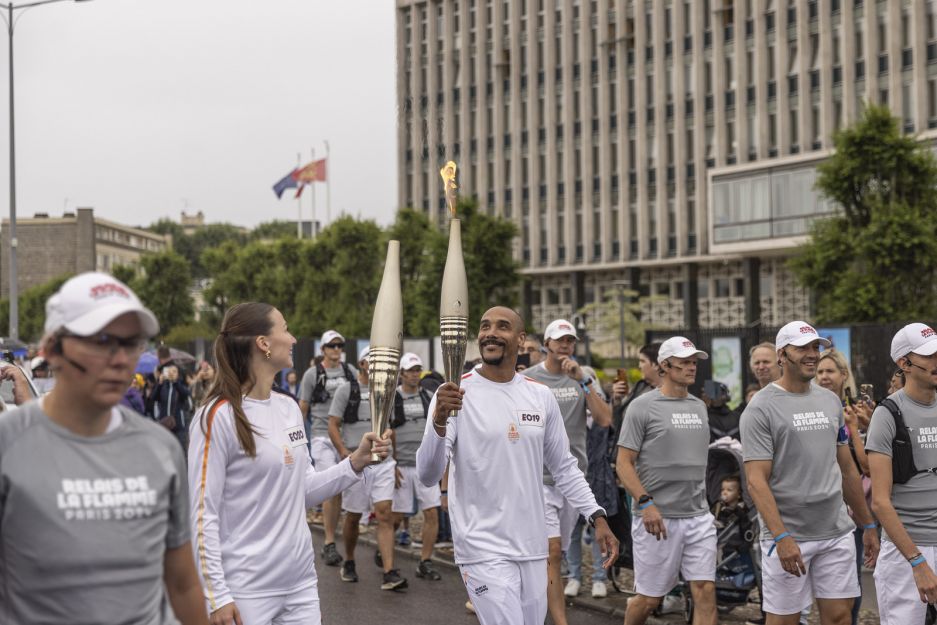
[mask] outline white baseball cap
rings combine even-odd
[[[369,346],[365,346],[359,354],[357,360],[359,363],[364,360],[368,359],[369,354],[370,350]]]
[[[33,371],[41,367],[46,363],[45,359],[41,356],[35,356],[30,362],[30,370]]]
[[[337,338],[344,342],[345,340],[343,336],[338,332],[334,330],[327,330],[322,334],[321,339],[321,346],[323,347],[327,345]]]
[[[96,334],[117,318],[127,313],[137,313],[144,334],[149,337],[155,336],[159,331],[159,324],[154,314],[142,304],[138,298],[128,286],[108,274],[100,272],[86,272],[67,280],[46,302],[45,334],[50,334],[63,329],[78,336],[90,336]]]
[[[578,336],[572,323],[564,319],[556,319],[547,326],[544,332],[544,340],[553,340],[561,338],[564,336],[572,336],[578,340]]]
[[[708,354],[701,350],[697,349],[693,342],[686,338],[681,336],[676,336],[668,339],[661,344],[658,354],[658,362],[662,362],[670,357],[687,358],[695,356],[701,359],[708,359]]]
[[[423,363],[420,357],[414,353],[407,352],[401,357],[400,366],[401,370],[407,371],[417,366],[423,368]]]
[[[815,341],[819,341],[825,348],[831,346],[831,341],[820,336],[814,327],[803,321],[791,321],[781,328],[776,337],[776,350],[779,350],[788,345],[800,347],[807,345]]]
[[[921,323],[912,323],[905,326],[896,333],[892,340],[890,354],[893,361],[897,361],[911,353],[923,356],[929,356],[937,352],[937,333],[930,327]]]

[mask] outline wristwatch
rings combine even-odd
[[[598,518],[607,518],[607,513],[601,508],[595,512],[588,518],[588,522],[591,527],[595,527],[595,524]]]
[[[638,505],[642,505],[650,501],[653,501],[653,497],[648,494],[643,494],[638,500]]]

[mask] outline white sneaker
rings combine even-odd
[[[564,590],[564,595],[568,597],[576,597],[579,593],[581,585],[580,581],[574,579],[570,579],[567,583]]]
[[[591,593],[593,598],[603,598],[607,597],[607,592],[606,583],[599,581],[595,581],[592,585],[592,589]]]
[[[664,595],[660,608],[660,614],[677,613],[682,613],[684,608],[684,602],[681,597],[670,595]]]

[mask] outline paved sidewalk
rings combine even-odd
[[[633,572],[626,569],[621,570],[616,580],[620,592],[615,590],[611,583],[608,584],[608,594],[606,598],[596,599],[591,597],[591,579],[588,573],[591,569],[591,549],[583,548],[583,577],[582,587],[578,596],[567,600],[569,604],[582,608],[619,617],[623,620],[628,600],[635,593],[629,592],[633,585]],[[726,613],[719,613],[719,622],[727,625],[745,623],[747,619],[757,617],[759,613],[757,605],[751,603],[746,606],[736,608]],[[434,550],[433,558],[440,568],[456,570],[452,546],[437,546]],[[647,621],[648,625],[670,625],[686,623],[684,617],[682,613],[652,617]],[[877,611],[864,608],[860,611],[859,625],[881,625]],[[376,543],[373,533],[374,526],[362,526],[359,540],[360,544],[376,548]],[[419,546],[411,546],[407,547],[395,546],[396,555],[418,561],[420,553]],[[410,537],[419,539],[423,517],[418,515],[410,518]],[[813,609],[809,621],[810,625],[819,625],[817,610]],[[321,523],[313,523],[309,526],[318,534],[322,533]],[[871,572],[865,572],[866,581],[871,581]]]

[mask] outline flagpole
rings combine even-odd
[[[302,216],[301,199],[301,195],[297,194],[297,235],[298,239],[303,239],[302,226]],[[301,153],[297,153],[297,168],[301,167]]]
[[[326,154],[326,202],[327,200],[326,209],[326,223],[330,223],[330,176],[331,164],[329,156],[329,142],[326,140],[324,141]]]
[[[311,235],[314,240],[317,234],[316,229],[316,193],[315,180],[309,184],[311,191],[312,212]],[[311,147],[311,154],[312,162],[315,163],[315,149]]]

